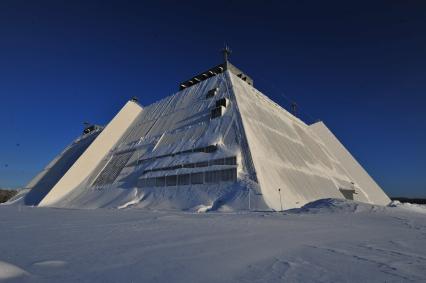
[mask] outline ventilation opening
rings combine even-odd
[[[238,76],[236,77],[238,77],[242,80],[249,84],[249,85],[253,85],[253,83],[252,79],[245,75],[246,74],[240,73],[236,75]]]
[[[206,96],[206,98],[210,98],[215,96],[217,94],[218,90],[218,88],[214,88],[210,90],[209,90]]]
[[[354,194],[356,194],[355,190],[353,189],[347,189],[339,188],[339,190],[344,197],[345,199],[350,200],[354,200]]]
[[[226,107],[221,106],[219,107],[217,107],[211,110],[211,119],[214,119],[222,116],[224,112],[225,108]]]
[[[218,107],[222,106],[226,108],[228,106],[228,102],[229,102],[227,98],[222,98],[216,101],[216,107]]]

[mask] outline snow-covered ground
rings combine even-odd
[[[23,282],[298,282],[426,282],[426,207],[393,203],[391,207],[381,207],[328,199],[309,204],[303,208],[280,213],[263,212],[213,213],[189,213],[174,211],[157,211],[133,209],[111,209],[77,210],[0,205],[0,280]]]

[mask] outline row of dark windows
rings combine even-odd
[[[163,167],[145,170],[143,173],[162,171],[174,170],[182,168],[192,168],[205,167],[217,165],[237,165],[237,160],[236,156],[232,156],[234,157],[229,157],[210,160],[209,161],[205,161],[193,163],[189,163],[181,164],[173,166]]]
[[[146,161],[150,161],[158,158],[171,157],[178,155],[189,153],[194,153],[198,152],[211,153],[216,151],[217,149],[217,145],[209,145],[209,146],[197,148],[192,149],[178,152],[167,154],[157,156],[149,158],[144,159],[140,159],[138,160],[138,164],[140,164]]]
[[[200,172],[184,174],[176,175],[162,176],[158,177],[146,178],[140,180],[140,187],[154,187],[175,186],[203,184],[210,184],[224,182],[235,182],[237,179],[237,168],[232,168],[230,169],[218,170],[212,171]]]

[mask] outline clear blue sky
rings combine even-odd
[[[139,1],[15,1],[3,0],[0,4],[0,187],[19,187],[24,185],[82,131],[84,120],[102,124],[109,121],[130,97],[138,96],[142,104],[149,104],[176,91],[179,82],[220,62],[219,51],[226,41],[233,50],[231,61],[253,77],[256,87],[281,105],[287,107],[288,103],[279,93],[284,93],[298,103],[304,120],[309,123],[316,119],[322,119],[389,195],[426,197],[426,5],[424,1],[305,1],[240,1],[154,1],[150,5]]]

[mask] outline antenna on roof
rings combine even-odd
[[[223,55],[224,59],[224,62],[227,63],[229,58],[229,56],[232,52],[232,51],[229,46],[225,44],[225,46],[222,50]]]
[[[297,103],[293,101],[291,104],[291,113],[295,116],[297,116],[297,107],[298,107]]]

